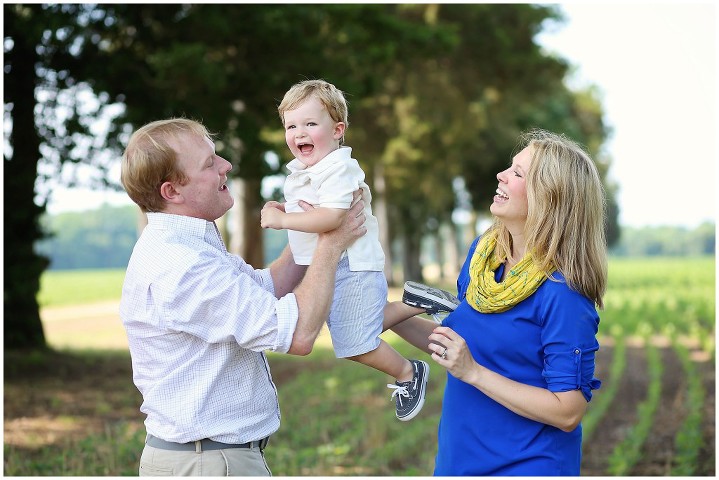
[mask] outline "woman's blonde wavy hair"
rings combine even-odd
[[[607,283],[607,251],[605,235],[605,199],[603,186],[595,165],[589,156],[578,144],[564,136],[538,129],[534,129],[522,135],[519,150],[530,147],[531,161],[526,178],[528,213],[525,229],[526,251],[531,253],[534,261],[543,271],[550,271],[553,267],[563,274],[569,287],[581,293],[593,301],[600,308],[604,308],[603,299]],[[499,219],[495,218],[494,224],[489,228],[497,233],[497,254],[502,262],[511,255],[512,241],[509,232]]]

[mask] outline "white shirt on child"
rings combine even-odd
[[[350,271],[383,271],[385,258],[379,239],[378,219],[372,214],[370,189],[364,180],[365,174],[355,159],[351,157],[352,148],[348,147],[339,147],[310,168],[295,158],[286,166],[291,173],[287,176],[284,186],[285,212],[304,212],[298,203],[301,199],[317,207],[343,209],[350,209],[354,192],[361,187],[365,210],[367,233],[355,241],[348,251]],[[295,262],[299,265],[309,265],[316,246],[318,234],[288,230],[288,240]]]

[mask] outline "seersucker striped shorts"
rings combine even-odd
[[[340,260],[337,268],[334,297],[328,321],[328,325],[336,357],[343,358],[359,355],[372,351],[378,347],[380,343],[379,336],[382,332],[384,309],[387,301],[388,289],[384,271],[350,271],[348,257],[346,256]]]

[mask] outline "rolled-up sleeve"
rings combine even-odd
[[[276,305],[277,325],[277,340],[275,345],[272,350],[281,353],[286,353],[289,349],[291,345],[299,314],[296,298],[292,292],[279,299]]]
[[[275,307],[277,323],[277,336],[275,344],[270,350],[281,353],[286,353],[290,348],[299,315],[299,311],[295,295],[293,293],[289,293],[277,301]],[[274,282],[269,268],[255,271],[258,276],[258,281],[263,288],[274,295]]]
[[[543,375],[550,391],[557,392],[576,390],[581,390],[586,400],[590,401],[592,397],[592,391],[600,388],[601,382],[593,377],[595,366],[595,353],[599,347],[598,343],[587,350],[576,347],[568,351],[553,353],[546,355],[544,364]]]
[[[550,391],[557,392],[580,390],[588,402],[592,399],[592,391],[600,388],[601,382],[594,377],[595,367],[595,356],[599,346],[596,336],[598,329],[599,317],[594,306],[589,299],[558,284],[557,295],[550,295],[544,307],[544,324],[542,328],[542,341],[544,352],[544,364],[542,374]]]
[[[209,343],[235,342],[243,348],[255,351],[269,350],[286,353],[290,348],[298,317],[298,308],[295,295],[290,293],[278,300],[274,294],[274,286],[269,269],[255,270],[248,265],[235,263],[235,269],[228,265],[226,256],[205,253],[198,256],[176,256],[176,264],[185,263],[184,268],[176,268],[178,275],[163,279],[163,288],[154,289],[161,294],[159,306],[168,329],[190,333]]]

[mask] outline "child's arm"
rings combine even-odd
[[[261,228],[286,229],[310,233],[321,233],[333,230],[339,226],[347,210],[341,209],[320,207],[309,211],[288,213],[284,211],[284,206],[275,202],[268,202],[263,208],[261,212]]]

